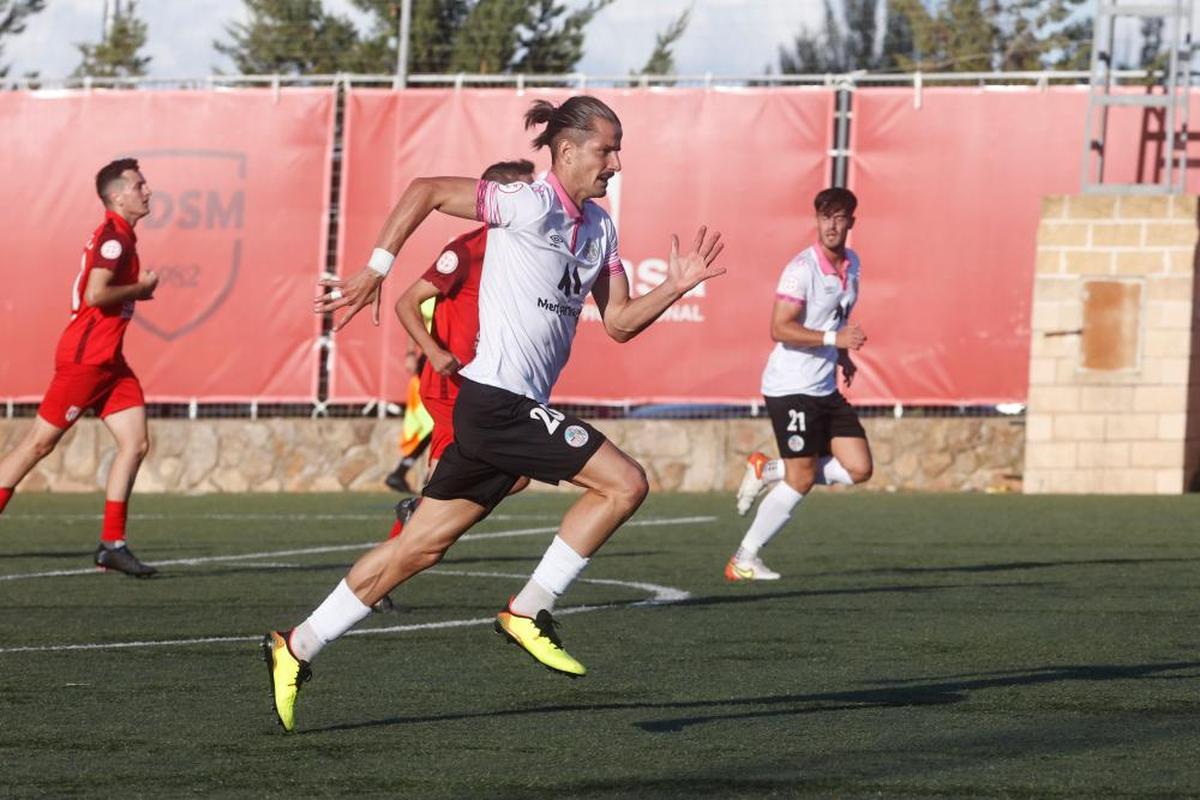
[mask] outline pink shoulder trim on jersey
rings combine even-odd
[[[806,305],[806,300],[801,298],[794,297],[776,292],[776,299],[792,303],[801,306]]]
[[[573,200],[566,192],[553,172],[549,172],[545,180],[554,190],[568,217],[577,222],[583,214]]]
[[[489,224],[496,224],[488,216],[489,201],[494,191],[494,185],[491,181],[481,180],[477,183],[476,202],[476,210],[475,212],[477,220]]]

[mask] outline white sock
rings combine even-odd
[[[815,483],[822,485],[830,485],[834,484],[853,485],[853,480],[843,465],[835,458],[831,456],[821,459],[818,463],[817,475]]]
[[[755,557],[759,550],[769,542],[773,536],[787,524],[794,510],[804,496],[782,480],[764,497],[759,506],[754,519],[735,555],[736,559],[740,560]]]
[[[353,626],[371,613],[371,608],[361,602],[343,579],[307,619],[293,630],[289,642],[293,655],[302,660],[311,661],[325,645],[338,638]]]
[[[785,475],[785,466],[782,458],[770,459],[763,467],[762,472],[762,479],[768,484],[777,482],[783,479]]]
[[[510,609],[521,616],[534,617],[541,610],[552,611],[557,598],[561,596],[587,565],[589,560],[579,554],[560,537],[556,536],[526,585],[510,602]]]

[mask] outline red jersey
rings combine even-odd
[[[104,307],[93,307],[86,303],[86,289],[93,267],[113,271],[112,286],[132,285],[139,280],[140,266],[135,247],[136,237],[130,224],[118,214],[110,210],[106,212],[104,221],[93,233],[84,250],[80,270],[72,290],[71,307],[72,317],[58,344],[55,357],[58,364],[77,364],[93,366],[112,366],[123,362],[122,347],[124,333],[134,312],[135,301],[129,300],[121,304]]]
[[[475,357],[479,328],[479,290],[488,228],[484,226],[451,241],[422,277],[434,285],[440,292],[433,314],[430,333],[438,344],[450,351],[463,366]],[[448,377],[437,374],[427,361],[420,376],[421,396],[451,401],[457,396],[460,380],[457,375]]]

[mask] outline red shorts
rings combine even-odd
[[[113,366],[92,366],[72,364],[59,364],[39,408],[38,415],[52,425],[61,429],[69,428],[86,410],[93,409],[101,419],[119,411],[145,405],[143,390],[136,376],[126,363]]]
[[[453,413],[455,402],[454,398],[446,399],[422,396],[422,403],[434,422],[434,426],[431,435],[429,454],[430,460],[439,460],[444,450],[454,439]]]

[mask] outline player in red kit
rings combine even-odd
[[[401,296],[395,306],[397,316],[425,358],[420,377],[420,399],[434,421],[429,452],[429,468],[426,474],[431,475],[443,451],[454,439],[453,410],[460,382],[456,371],[474,358],[479,329],[479,288],[488,229],[484,226],[456,238],[446,245],[435,262]],[[480,179],[502,184],[533,183],[533,162],[522,160],[494,163],[484,171]],[[396,521],[388,538],[398,535],[420,501],[420,495],[400,501],[396,507]],[[426,328],[419,308],[430,298],[437,298],[430,330]],[[410,372],[418,367],[417,351],[410,348],[408,366]],[[514,486],[511,493],[522,491],[530,480],[522,476]]]
[[[105,218],[87,242],[71,297],[71,319],[58,344],[54,375],[31,429],[17,447],[0,460],[0,509],[2,513],[16,486],[40,460],[51,453],[63,435],[85,411],[92,408],[115,438],[117,451],[109,471],[101,538],[94,559],[97,566],[147,578],[157,571],[136,558],[124,542],[128,500],[138,469],[149,448],[143,391],[122,353],[123,338],[137,302],[152,299],[159,277],[152,271],[141,272],[136,249],[135,223],[149,214],[150,191],[135,159],[115,160],[102,168],[96,176],[96,190],[105,207]]]

